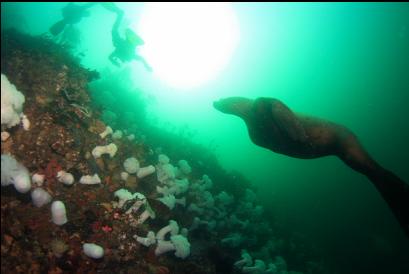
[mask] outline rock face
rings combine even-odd
[[[65,49],[45,37],[32,37],[12,31],[3,31],[1,39],[1,69],[25,96],[24,112],[32,124],[27,132],[21,127],[16,127],[9,131],[9,135],[1,144],[1,152],[13,155],[33,174],[39,174],[43,180],[41,187],[56,201],[62,201],[65,206],[66,218],[61,218],[55,226],[52,221],[51,202],[37,208],[31,204],[29,194],[20,197],[13,188],[3,187],[1,194],[1,273],[97,273],[201,273],[205,274],[216,273],[216,267],[223,270],[218,273],[231,273],[227,264],[235,259],[224,250],[209,253],[208,248],[217,246],[218,238],[204,229],[188,234],[192,249],[192,255],[183,260],[178,260],[171,256],[154,257],[154,248],[149,249],[132,239],[136,232],[145,235],[150,231],[157,231],[172,219],[189,228],[195,215],[185,211],[179,204],[172,210],[158,200],[156,189],[159,183],[155,175],[142,176],[154,171],[162,149],[173,159],[188,159],[190,167],[185,166],[183,178],[192,182],[199,182],[202,174],[209,174],[219,189],[228,189],[232,195],[241,195],[250,184],[239,174],[227,174],[210,151],[204,147],[190,142],[189,136],[180,135],[150,125],[142,130],[138,126],[147,124],[142,111],[128,116],[118,114],[117,126],[126,120],[123,138],[115,139],[109,135],[103,140],[99,135],[106,127],[101,118],[103,111],[90,102],[88,84],[99,75],[86,69]],[[114,199],[114,191],[125,187],[132,192],[140,192],[146,195],[147,203],[135,212],[124,214]],[[121,180],[121,174],[124,170],[123,162],[130,157],[136,157],[142,166],[150,169],[146,174],[134,173]],[[115,157],[103,155],[96,160],[90,152],[97,146],[104,146],[112,142],[119,148]],[[102,182],[94,185],[84,185],[77,182],[86,174],[98,174]],[[115,92],[124,70],[103,83],[100,88],[111,87]],[[58,182],[58,175],[62,170],[73,175],[75,182],[68,186]],[[133,226],[144,211],[153,211],[157,217],[146,221],[141,225]],[[100,259],[89,258],[83,254],[83,243],[96,243],[102,248],[92,249],[90,255]],[[186,193],[186,203],[196,202],[196,193]],[[167,170],[171,179],[176,176],[172,169]],[[134,135],[136,139],[130,140],[124,136]],[[136,90],[125,90],[134,96]],[[143,110],[145,106],[137,105],[136,109]],[[170,165],[168,159],[165,165]]]

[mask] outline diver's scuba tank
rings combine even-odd
[[[137,46],[144,45],[144,43],[143,39],[132,30],[129,28],[128,27],[125,31],[125,36],[126,40],[134,46]]]

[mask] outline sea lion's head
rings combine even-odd
[[[251,109],[252,103],[253,105],[253,100],[247,98],[241,97],[227,97],[229,98],[224,98],[214,102],[213,103],[214,108],[215,108],[220,111],[227,114],[232,114],[240,117],[244,119],[246,119],[248,116]]]

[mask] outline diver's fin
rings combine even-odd
[[[373,183],[387,203],[397,219],[406,235],[409,237],[409,185],[404,182],[393,173],[384,169],[380,168],[381,170],[380,172],[376,172],[376,174],[370,174],[368,177]]]
[[[119,8],[118,7],[114,2],[102,2],[100,3],[102,7],[103,7],[109,11],[117,13],[123,11]]]
[[[52,26],[51,26],[49,30],[52,35],[56,36],[61,33],[64,29],[66,25],[66,24],[65,20],[60,20],[62,21],[59,21]]]

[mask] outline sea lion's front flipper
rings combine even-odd
[[[298,141],[302,142],[306,140],[307,136],[304,128],[297,117],[295,115],[288,107],[277,99],[267,98],[258,98],[254,104],[257,110],[263,109],[268,112],[267,117],[272,120],[272,121],[280,131],[282,134],[287,136],[294,141]]]

